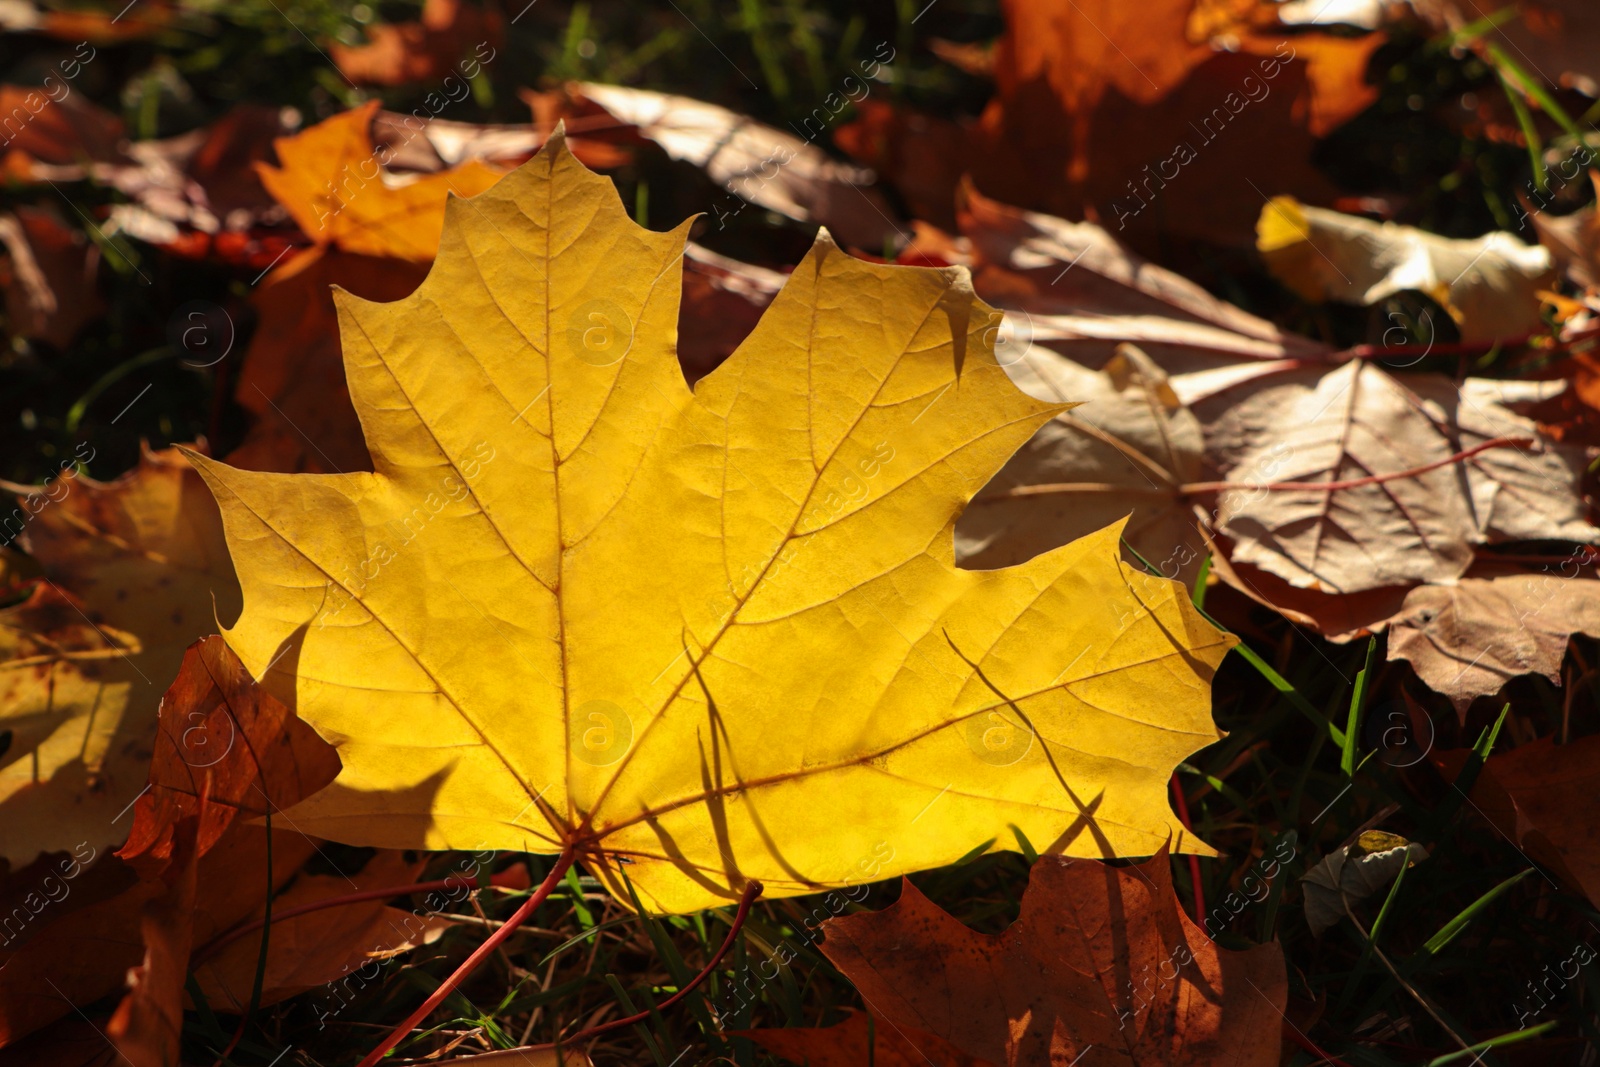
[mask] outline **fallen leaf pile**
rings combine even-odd
[[[990,41],[932,41],[928,49],[978,102],[965,117],[920,109],[903,41],[863,47],[861,93],[843,87],[786,129],[712,101],[635,85],[577,5],[567,41],[542,41],[521,12],[468,0],[430,0],[334,40],[291,26],[327,62],[315,112],[251,102],[187,129],[129,94],[119,114],[77,92],[0,85],[0,113],[29,116],[0,147],[1,366],[72,379],[84,353],[131,347],[84,383],[87,400],[150,358],[116,288],[173,269],[213,272],[233,347],[186,365],[212,386],[220,444],[141,446],[138,465],[108,482],[88,435],[40,486],[0,482],[0,1065],[190,1062],[197,1020],[248,1033],[264,1009],[298,1012],[329,984],[374,970],[397,990],[479,932],[565,938],[567,931],[401,904],[433,851],[577,857],[563,890],[593,965],[617,921],[588,907],[681,918],[765,896],[781,916],[789,898],[899,878],[898,899],[879,910],[831,908],[819,944],[858,995],[824,1026],[741,1021],[710,998],[755,947],[775,959],[785,932],[751,919],[738,952],[691,1002],[706,1034],[744,1041],[797,1065],[1273,1064],[1328,1010],[1290,938],[1336,953],[1405,869],[1440,866],[1436,826],[1414,843],[1383,828],[1441,792],[1547,872],[1550,889],[1600,903],[1591,807],[1600,761],[1585,702],[1599,633],[1600,226],[1593,206],[1450,238],[1402,221],[1423,210],[1398,195],[1342,198],[1319,152],[1377,100],[1387,72],[1373,57],[1404,34],[1434,33],[1439,54],[1471,51],[1525,122],[1499,134],[1537,167],[1581,142],[1550,95],[1596,94],[1591,12],[1568,1],[1518,3],[1483,26],[1474,7],[1445,1],[1278,5],[1255,0],[1001,0],[1004,30]],[[1225,741],[1211,683],[1239,649],[1340,748],[1343,792],[1313,822],[1312,853],[1274,889],[1260,945],[1223,947],[1205,914],[1206,883],[1238,898],[1191,807],[1273,743]],[[587,1063],[583,1048],[515,1047],[602,1024],[629,1036],[626,1013],[563,1016],[551,970],[509,969],[526,1033],[502,1033],[478,988],[455,984],[445,1009],[477,1028],[415,1031],[448,1043],[406,1058]],[[148,3],[135,18],[0,0],[0,28],[89,65],[94,48],[155,48],[221,18],[193,3]],[[904,876],[938,878],[1016,848],[1029,859],[1019,915],[988,898],[958,919]],[[1303,697],[1288,638],[1274,657],[1251,648],[1287,630],[1324,649],[1374,639],[1353,692]],[[1381,680],[1422,721],[1452,738],[1420,766],[1393,759],[1385,720],[1364,703]],[[1468,745],[1487,710],[1553,688],[1559,729],[1537,732],[1515,717],[1480,766]],[[1399,346],[1376,324],[1397,298],[1436,309],[1437,336]],[[536,903],[536,860],[457,882]],[[1380,810],[1367,786],[1380,756],[1412,799]],[[1385,1041],[1417,1024],[1379,1012],[1359,1040]],[[1266,827],[1226,825],[1240,851],[1261,857]],[[1232,767],[1212,775],[1196,754],[1221,741]],[[1306,820],[1308,762],[1284,821]],[[586,73],[533,77],[528,54]],[[1320,821],[1341,802],[1361,813],[1334,833]],[[1383,336],[1344,348],[1360,315]]]

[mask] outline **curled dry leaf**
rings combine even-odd
[[[1166,784],[1177,761],[1218,736],[1209,712],[1209,679],[1231,642],[1198,616],[1181,587],[1119,564],[1116,526],[1009,569],[977,573],[956,568],[951,527],[971,496],[1058,407],[1025,396],[996,364],[988,336],[999,315],[973,298],[965,270],[893,267],[851,259],[822,235],[733,358],[689,391],[673,353],[684,230],[654,234],[630,222],[611,184],[574,160],[558,135],[532,161],[477,198],[451,202],[438,261],[416,294],[388,306],[339,297],[346,367],[376,473],[345,475],[260,475],[200,459],[223,509],[248,608],[226,638],[242,660],[341,751],[341,778],[290,813],[307,832],[381,847],[578,849],[619,896],[618,856],[648,907],[683,912],[729,901],[753,878],[781,896],[846,882],[876,843],[894,837],[896,872],[936,866],[1010,830],[1076,855],[1149,855],[1167,841],[1203,850],[1167,807]],[[984,743],[1004,708],[1029,720],[1002,752]]]
[[[1170,1064],[1265,1067],[1279,1063],[1279,1036],[1287,992],[1283,955],[1276,943],[1235,951],[1220,949],[1184,914],[1170,885],[1170,862],[1165,851],[1130,868],[1048,855],[1034,863],[1018,920],[999,935],[978,934],[929,901],[907,880],[898,901],[882,911],[843,916],[825,921],[823,952],[855,985],[874,1014],[894,1027],[931,1034],[971,1057],[994,1064],[1166,1065]],[[823,1031],[756,1031],[765,1034],[829,1036]]]
[[[1540,327],[1539,291],[1549,287],[1554,277],[1550,252],[1543,247],[1526,245],[1511,233],[1497,231],[1471,240],[1450,239],[1392,222],[1379,223],[1327,209],[1306,206],[1281,195],[1262,207],[1257,227],[1257,246],[1276,278],[1308,300],[1370,305],[1403,290],[1418,290],[1440,303],[1456,322],[1463,342],[1518,338]]]
[[[745,200],[797,220],[826,226],[847,244],[877,252],[910,239],[910,228],[896,220],[894,210],[874,186],[873,173],[835,160],[809,140],[772,128],[725,108],[686,97],[599,83],[580,83],[581,96],[601,106],[618,121],[637,127],[641,134],[659,145],[670,156],[703,168],[710,179]],[[737,203],[710,208],[717,221],[740,209]]]
[[[1512,678],[1537,673],[1559,684],[1562,659],[1573,634],[1600,636],[1600,583],[1572,576],[1533,573],[1485,578],[1467,577],[1452,585],[1426,586],[1412,590],[1391,625],[1387,658],[1409,661],[1420,679],[1435,691],[1448,696],[1463,717],[1476,697],[1496,695]]]
[[[1302,878],[1305,915],[1313,935],[1318,936],[1347,915],[1347,907],[1371,896],[1392,882],[1402,868],[1413,866],[1427,857],[1427,850],[1421,845],[1384,831],[1366,831],[1356,841],[1327,855]]]
[[[1138,553],[1156,564],[1165,576],[1190,582],[1206,553],[1182,485],[1198,480],[1203,444],[1200,422],[1176,397],[1165,374],[1144,352],[1124,344],[1102,371],[1091,371],[1036,344],[1007,370],[1022,389],[1041,400],[1081,403],[1043,426],[995,477],[956,524],[957,554],[965,566],[980,568],[1013,565],[1127,517],[1124,536]]]
[[[1600,787],[1600,737],[1592,736],[1557,745],[1552,738],[1542,738],[1486,760],[1469,794],[1474,808],[1500,835],[1553,872],[1571,889],[1586,896],[1591,902],[1600,903],[1600,813],[1593,801]],[[1449,780],[1455,778],[1470,753],[1460,750],[1440,754],[1435,760]]]
[[[44,573],[28,600],[0,612],[0,728],[11,735],[0,765],[0,817],[7,827],[0,848],[13,863],[30,863],[39,853],[87,843],[96,848],[120,843],[130,824],[116,820],[144,787],[155,734],[161,683],[177,672],[186,645],[238,611],[238,594],[215,505],[184,458],[174,450],[143,453],[139,467],[111,483],[100,483],[69,470],[43,488],[4,487],[24,494],[0,521],[8,537],[16,536]]]

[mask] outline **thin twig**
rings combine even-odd
[[[1193,890],[1195,922],[1204,928],[1206,912],[1199,857],[1191,853],[1187,856]],[[1179,818],[1185,828],[1192,834],[1194,830],[1185,796],[1175,770],[1170,780],[1170,786]]]
[[[662,1011],[683,999],[707,979],[733,946],[748,916],[751,907],[763,889],[762,883],[753,880],[746,884],[739,906],[724,942],[699,973],[671,996],[654,1007],[656,1012]],[[594,1038],[604,1033],[639,1023],[649,1018],[652,1012],[646,1011],[588,1028],[561,1040],[561,1046],[568,1047]],[[541,1050],[556,1048],[555,1043],[530,1047]],[[360,1067],[371,1067],[367,1063]]]
[[[1167,495],[1178,496],[1226,491],[1328,492],[1349,490],[1417,476],[1463,461],[1494,448],[1532,446],[1535,440],[1524,437],[1502,437],[1490,440],[1436,461],[1405,470],[1343,481],[1319,482],[1296,481],[1269,483],[1240,483],[1223,481],[1187,483],[1172,488],[1125,486],[1112,483],[1048,483],[1017,487],[975,499],[972,503],[978,505],[1008,499],[1063,493],[1114,493],[1124,495]]]
[[[409,1016],[360,1062],[359,1067],[375,1067],[390,1049],[394,1048],[452,992],[550,896],[575,858],[575,847],[569,843],[557,858],[551,870],[540,885],[506,922],[504,926],[495,931]]]
[[[307,903],[275,912],[270,921],[277,923],[301,915],[329,908],[373,900],[385,900],[404,895],[476,887],[476,883],[459,875],[444,879],[404,885],[379,887]],[[265,919],[255,919],[228,930],[209,941],[196,952],[193,958],[194,967],[213,957],[229,943],[266,925]],[[500,888],[519,888],[512,882],[520,880],[520,876],[510,872],[503,872],[491,876],[491,885]]]
[[[1340,893],[1346,914],[1362,935],[1370,948],[1396,981],[1459,1046],[1462,1050],[1472,1054],[1472,1050],[1468,1043],[1447,1023],[1441,1017],[1427,999],[1403,977],[1355,916],[1346,893],[1342,887]],[[1479,1058],[1474,1054],[1475,1063]]]

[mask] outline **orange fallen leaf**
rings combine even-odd
[[[452,169],[405,180],[387,175],[385,169],[394,152],[389,146],[375,146],[370,131],[379,103],[373,101],[329,119],[301,133],[274,142],[281,166],[257,163],[262,184],[285,207],[304,233],[318,246],[332,245],[345,252],[426,262],[433,257],[443,227],[446,193],[469,198],[495,184],[503,172],[474,159]]]
[[[124,877],[126,888],[85,907],[46,911],[27,941],[0,948],[0,1045],[4,1045],[122,987],[124,974],[148,957],[157,966],[156,983],[168,982],[172,957],[183,956],[176,978],[181,988],[190,943],[205,942],[249,916],[260,906],[269,886],[282,886],[317,848],[313,840],[293,830],[274,829],[269,871],[266,829],[236,819],[255,810],[248,798],[269,797],[275,810],[296,803],[329,781],[338,770],[325,745],[280,706],[263,697],[217,636],[191,646],[160,710],[161,758],[154,767],[155,786],[137,800],[126,856],[103,856],[60,896],[67,903],[78,886]],[[129,1040],[148,1045],[170,998],[152,985],[148,1001],[130,1005]],[[204,808],[182,787],[210,779],[220,803]],[[198,891],[189,905],[185,878],[197,878]],[[192,761],[175,769],[172,753]],[[211,753],[233,738],[220,760]],[[196,860],[197,871],[184,872]]]
[[[186,818],[197,817],[196,848],[205,854],[239,818],[249,819],[290,807],[332,781],[340,771],[336,751],[288,709],[257,686],[220,637],[213,635],[191,645],[185,652],[182,667],[163,698],[147,789],[135,804],[132,829],[119,856],[149,878],[172,861],[174,831]]]
[[[357,85],[394,86],[420,82],[439,82],[448,77],[469,81],[485,62],[493,59],[505,33],[499,10],[457,0],[426,0],[419,21],[394,24],[376,24],[367,30],[368,44],[353,46],[334,43],[330,48],[331,59],[345,77]]]
[[[11,116],[16,133],[8,129],[4,153],[0,157],[0,176],[24,183],[44,180],[51,165],[70,165],[119,159],[124,132],[122,122],[115,115],[88,101],[82,92],[68,91],[57,99],[42,88],[0,84],[0,114]]]
[[[144,960],[127,974],[129,990],[107,1025],[107,1035],[130,1067],[169,1067],[180,1062],[183,1021],[183,994],[192,939],[199,849],[195,840],[199,824],[206,814],[204,802],[199,816],[184,817],[175,829],[177,842],[171,853],[171,863],[161,879],[165,890],[145,904],[139,926],[144,946]]]
[[[1221,51],[1189,28],[1194,0],[1128,5],[1101,0],[1006,3],[1007,26],[996,60],[996,93],[977,128],[971,153],[974,179],[990,195],[1079,219],[1093,214],[1135,245],[1152,239],[1155,229],[1232,244],[1243,239],[1264,197],[1286,192],[1317,202],[1332,197],[1333,187],[1308,163],[1313,140],[1370,103],[1375,91],[1364,83],[1365,65],[1381,35],[1354,40],[1305,33],[1290,39],[1219,25],[1214,40],[1235,50]]]
[[[374,301],[393,301],[410,294],[427,274],[426,265],[403,259],[355,254],[328,247],[301,252],[268,275],[251,298],[260,323],[249,344],[235,389],[236,401],[256,419],[245,439],[227,461],[250,469],[286,472],[343,473],[372,469],[349,396],[340,353],[333,293],[335,287]]]
[[[823,952],[856,986],[875,1014],[896,1027],[927,1031],[974,1057],[1000,1064],[1080,1063],[1087,1067],[1105,1064],[1272,1066],[1279,1062],[1279,1034],[1287,990],[1282,950],[1274,943],[1237,951],[1220,949],[1183,913],[1171,888],[1170,863],[1165,850],[1152,859],[1129,867],[1111,867],[1099,861],[1046,856],[1034,864],[1018,921],[997,936],[974,932],[932,903],[907,880],[899,901],[880,912],[842,916],[825,922]]]
[[[450,921],[389,906],[382,900],[370,900],[308,912],[272,923],[260,1003],[268,1006],[326,984],[437,939],[452,925]],[[380,851],[360,871],[341,875],[302,874],[273,900],[274,913],[371,889],[407,884],[415,880],[425,864],[420,860],[407,861],[399,851]],[[208,1003],[219,1010],[242,1011],[249,1001],[255,979],[260,947],[259,935],[246,935],[227,944],[217,955],[195,963],[195,976]],[[251,918],[262,919],[264,911],[259,907]]]

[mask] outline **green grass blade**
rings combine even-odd
[[[1192,602],[1197,609],[1203,611],[1206,597],[1207,586],[1212,564],[1212,556],[1208,553],[1204,558],[1196,575],[1191,596]]]
[[[1506,879],[1485,893],[1448,922],[1423,945],[1421,953],[1430,956],[1436,954],[1458,935],[1474,917],[1514,885],[1536,872],[1536,868],[1531,867]]]
[[[1426,1067],[1444,1067],[1470,1057],[1476,1060],[1478,1053],[1516,1043],[1542,1035],[1556,1028],[1559,1024],[1559,1020],[1552,1020],[1540,1025],[1501,1035],[1473,1045],[1461,1050],[1435,1058],[1429,1061]]]
[[[1549,192],[1548,175],[1543,160],[1543,145],[1532,115],[1518,88],[1504,72],[1496,71],[1506,97],[1511,106],[1525,139],[1536,189],[1542,194]]]
[[[1342,743],[1341,768],[1347,778],[1353,778],[1356,770],[1357,741],[1361,717],[1364,711],[1369,678],[1372,668],[1376,642],[1376,637],[1371,637],[1367,648],[1364,666],[1357,674],[1352,691],[1344,739]]]
[[[1038,860],[1039,854],[1021,829],[1014,824],[1008,824],[1017,841],[1020,851],[1030,866]]]
[[[1568,134],[1583,144],[1583,134],[1575,122],[1544,85],[1543,80],[1531,74],[1497,45],[1489,44],[1486,50],[1503,79],[1508,75]]]
[[[1335,724],[1298,692],[1294,685],[1285,679],[1242,641],[1232,649],[1249,663],[1298,710],[1319,727],[1326,731],[1328,737],[1342,748],[1346,742],[1346,733]]]
[[[1391,886],[1382,906],[1370,929],[1369,941],[1372,946],[1376,946],[1380,933],[1397,897],[1410,863],[1401,866],[1400,870]]]

